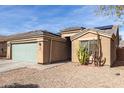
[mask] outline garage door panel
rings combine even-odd
[[[36,62],[37,60],[37,43],[28,43],[24,44],[13,44],[12,47],[12,58],[14,61],[18,61],[18,62],[22,61],[29,62]]]

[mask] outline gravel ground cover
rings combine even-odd
[[[111,68],[108,66],[101,67],[87,66],[82,66],[76,63],[65,63],[65,64],[51,68],[42,70],[38,69],[31,68],[24,68],[10,71],[2,73],[0,73],[0,87],[33,87],[50,88],[100,88],[98,87],[107,88],[112,88],[116,87],[116,88],[120,87],[124,87],[124,67],[117,67]]]

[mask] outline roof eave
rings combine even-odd
[[[87,31],[85,33],[84,30],[81,34],[80,32],[80,35],[77,35],[77,34],[72,37],[71,36],[71,41],[72,41],[82,36],[83,35],[88,34],[86,33],[90,33],[97,34],[97,32],[102,36],[109,37],[107,38],[112,38],[112,35],[109,35],[104,33],[104,34],[99,31],[100,32],[94,30],[99,30],[97,29],[87,29]],[[93,31],[88,31],[91,30]],[[85,28],[85,30],[86,30],[86,29]]]

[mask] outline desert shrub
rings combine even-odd
[[[81,63],[79,64],[86,65],[88,62],[89,56],[88,51],[86,47],[81,47],[80,45],[78,52],[77,53],[79,62]]]

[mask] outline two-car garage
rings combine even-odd
[[[27,62],[36,63],[37,61],[37,43],[18,43],[20,44],[16,43],[18,44],[12,44],[12,60],[14,60],[16,62]]]
[[[45,31],[30,31],[32,32],[28,32],[11,36],[8,38],[7,47],[7,59],[11,59],[15,62],[22,62],[33,63],[46,64],[54,62],[63,61],[68,60],[69,57],[68,52],[68,46],[66,40],[67,39],[62,38],[58,35]]]

